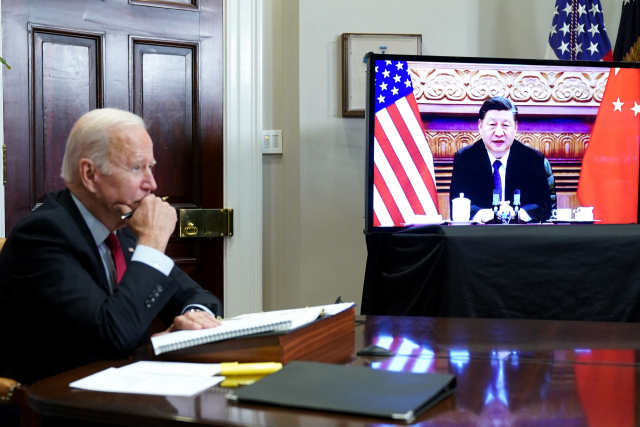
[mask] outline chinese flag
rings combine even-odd
[[[591,135],[591,139],[584,156],[577,193],[581,206],[594,206],[594,218],[604,223],[637,223],[640,125],[640,69],[612,69],[610,73],[598,114]]]

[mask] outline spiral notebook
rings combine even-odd
[[[157,336],[151,338],[152,346],[156,355],[193,346],[260,333],[293,329],[312,322],[318,318],[323,312],[322,306],[307,309],[293,310],[289,312],[266,312],[222,321],[222,325],[209,329],[179,331]]]

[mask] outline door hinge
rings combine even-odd
[[[6,146],[4,143],[2,146],[3,165],[2,170],[3,168],[3,185],[6,185],[7,181],[7,161],[6,150]]]
[[[233,236],[233,209],[179,209],[179,231],[180,238],[198,238],[229,237]]]

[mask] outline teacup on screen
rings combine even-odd
[[[557,220],[560,221],[570,221],[572,218],[572,209],[566,208],[562,208],[560,209],[556,209],[552,210],[552,214],[551,219]]]
[[[574,210],[575,214],[575,219],[581,221],[592,221],[594,220],[593,211],[594,207],[579,207]]]

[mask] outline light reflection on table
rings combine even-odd
[[[420,423],[420,425],[465,425],[483,427],[544,425],[549,426],[635,426],[635,409],[635,350],[571,349],[541,351],[495,350],[484,353],[460,349],[436,350],[432,346],[419,343],[404,336],[382,334],[371,336],[370,343],[392,351],[396,356],[367,363],[373,369],[419,373],[446,373],[456,375],[458,382],[455,409]]]

